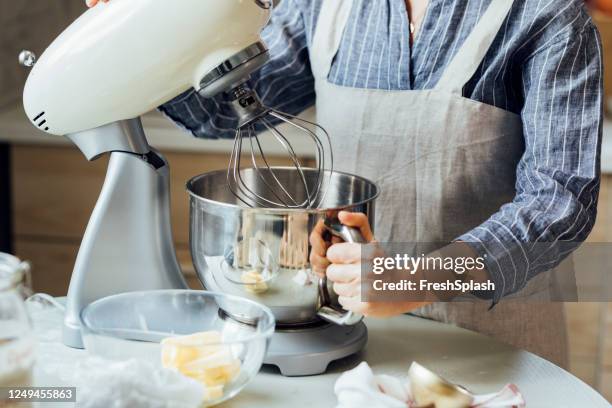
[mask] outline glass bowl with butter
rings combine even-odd
[[[259,371],[275,326],[273,314],[267,307],[245,298],[206,291],[184,290],[158,290],[150,291],[130,292],[106,297],[89,304],[81,313],[83,340],[85,348],[90,354],[115,361],[134,359],[147,361],[161,370],[172,370],[202,385],[203,406],[215,405],[234,397]]]

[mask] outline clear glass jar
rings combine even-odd
[[[32,326],[25,307],[24,298],[29,293],[30,271],[30,265],[9,254],[0,253],[0,387],[12,386],[23,387],[32,385],[32,374],[35,357],[35,338]]]

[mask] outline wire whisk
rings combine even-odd
[[[319,124],[263,106],[255,93],[241,86],[232,90],[232,104],[239,117],[239,124],[236,132],[227,172],[228,187],[238,200],[249,207],[266,208],[287,208],[304,209],[320,207],[324,200],[326,188],[333,171],[333,154],[330,136]],[[310,140],[314,144],[316,164],[313,169],[303,166],[291,143],[277,125],[291,126]],[[287,154],[293,167],[291,172],[281,171],[271,165],[262,145],[258,132],[267,131]],[[245,159],[248,163],[248,173],[243,166]]]

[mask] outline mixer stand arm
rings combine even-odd
[[[102,297],[130,291],[165,289],[182,289],[187,287],[177,260],[172,238],[170,218],[169,167],[162,155],[148,146],[139,118],[114,123],[68,136],[78,146],[88,159],[92,160],[107,152],[111,153],[105,180],[99,197],[87,226],[77,257],[68,292],[63,334],[64,343],[73,347],[82,347],[80,312],[89,303]]]

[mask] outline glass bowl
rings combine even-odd
[[[103,298],[88,305],[81,313],[83,340],[86,350],[91,354],[109,359],[122,361],[134,358],[147,361],[157,366],[171,368],[203,384],[206,406],[215,405],[233,397],[256,375],[262,364],[275,324],[274,316],[267,307],[245,298],[207,291],[181,290],[159,290],[124,293]]]

